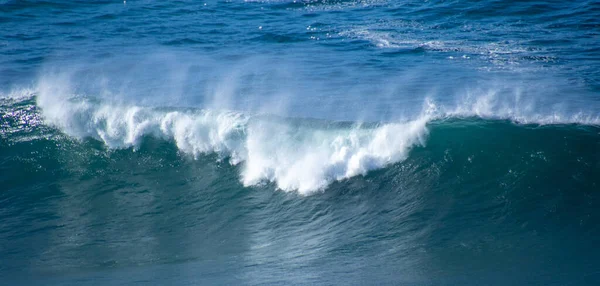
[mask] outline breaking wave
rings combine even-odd
[[[449,108],[426,98],[419,116],[400,122],[361,123],[357,122],[335,122],[313,119],[297,119],[227,110],[159,107],[150,107],[100,100],[96,98],[74,95],[62,86],[42,81],[37,90],[36,105],[40,108],[44,123],[56,127],[68,135],[79,139],[92,138],[101,141],[110,148],[138,148],[145,137],[149,136],[174,142],[179,151],[194,157],[210,154],[217,154],[218,160],[227,161],[232,165],[242,165],[240,180],[246,187],[268,182],[275,183],[279,189],[306,194],[323,189],[333,182],[349,178],[405,160],[412,148],[426,145],[430,122],[457,118],[475,117],[498,120],[508,120],[522,124],[580,124],[597,125],[600,120],[596,117],[580,112],[567,116],[556,114],[547,115],[535,113],[531,106],[517,101],[510,104],[500,101],[492,94],[476,97],[467,96],[455,107]]]

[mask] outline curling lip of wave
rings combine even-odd
[[[548,124],[579,124],[598,125],[600,121],[598,117],[577,113],[571,116],[533,114],[531,106],[515,104],[513,109],[501,103],[491,94],[460,103],[454,108],[439,106],[431,100],[426,100],[420,116],[413,120],[400,123],[382,123],[375,126],[356,125],[352,127],[333,126],[329,127],[298,124],[286,119],[246,115],[239,112],[211,110],[169,110],[96,101],[77,97],[69,99],[57,95],[70,93],[63,90],[56,90],[55,86],[41,86],[36,99],[46,123],[56,126],[68,135],[78,138],[92,137],[102,141],[110,148],[120,148],[137,147],[144,136],[151,136],[174,141],[179,150],[196,157],[202,154],[217,153],[220,159],[227,159],[233,165],[243,162],[241,180],[246,187],[272,181],[280,189],[288,191],[295,190],[303,194],[323,189],[333,181],[341,180],[366,173],[406,159],[411,148],[419,145],[424,146],[428,132],[427,123],[433,120],[451,117],[477,117],[497,119],[508,119],[519,123]]]
[[[295,190],[304,194],[324,189],[331,181],[346,179],[406,159],[411,146],[424,145],[429,117],[423,116],[416,120],[404,123],[388,123],[376,127],[326,128],[293,124],[288,121],[248,116],[234,112],[206,110],[188,111],[168,111],[136,106],[111,105],[80,99],[70,100],[47,96],[42,92],[37,98],[37,103],[42,109],[42,114],[47,122],[59,128],[69,135],[79,138],[90,137],[101,140],[110,148],[123,148],[139,146],[141,138],[148,135],[173,141],[182,152],[196,156],[209,153],[217,153],[221,159],[228,158],[231,165],[244,162],[241,181],[247,186],[256,185],[262,182],[274,182],[280,189],[288,191]]]

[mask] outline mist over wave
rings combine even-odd
[[[302,193],[323,189],[332,181],[351,177],[403,160],[413,145],[425,143],[427,116],[405,123],[389,123],[374,127],[355,126],[350,128],[309,126],[294,124],[288,120],[269,117],[251,116],[236,112],[204,110],[187,111],[183,110],[168,111],[155,108],[113,105],[81,99],[58,98],[52,90],[42,89],[36,100],[47,122],[56,126],[68,134],[80,138],[91,137],[101,140],[111,148],[137,147],[142,138],[149,135],[174,141],[180,151],[195,156],[202,154],[216,153],[233,164],[244,162],[242,180],[245,185],[254,185],[264,181],[276,182],[278,187],[284,190],[297,190]]]
[[[174,141],[179,150],[194,157],[215,153],[221,159],[235,165],[242,163],[243,167],[240,179],[246,187],[272,181],[281,189],[287,191],[296,190],[304,194],[324,189],[332,182],[346,179],[405,160],[413,147],[426,145],[428,130],[427,125],[433,120],[474,117],[510,121],[528,124],[598,124],[600,120],[589,113],[554,108],[538,109],[535,102],[517,90],[507,95],[505,90],[495,90],[493,86],[469,91],[465,94],[454,96],[454,101],[437,102],[429,96],[423,94],[420,106],[415,102],[408,102],[403,113],[412,115],[390,121],[379,120],[374,123],[362,123],[361,119],[349,124],[314,124],[309,121],[299,121],[285,115],[282,110],[270,108],[267,101],[258,111],[228,110],[222,107],[237,106],[235,93],[231,93],[227,103],[223,102],[222,89],[216,90],[217,94],[203,96],[209,98],[204,109],[180,107],[176,108],[155,103],[149,106],[135,104],[135,98],[127,100],[127,93],[116,100],[106,78],[102,78],[101,90],[94,86],[95,79],[88,79],[81,85],[74,76],[81,71],[76,71],[44,74],[38,82],[36,100],[46,123],[57,127],[68,135],[81,139],[88,137],[103,141],[110,148],[137,148],[144,137],[149,136]],[[243,80],[229,77],[228,82]],[[94,94],[88,94],[90,85]],[[253,100],[260,101],[260,97],[256,96]],[[222,100],[215,103],[214,97]]]

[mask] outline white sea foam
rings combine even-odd
[[[338,35],[345,38],[364,40],[370,42],[374,46],[381,49],[399,49],[404,50],[421,49],[432,52],[439,52],[448,54],[447,58],[454,60],[469,60],[473,58],[490,62],[495,68],[506,68],[515,69],[521,62],[528,61],[553,62],[556,61],[556,57],[549,53],[542,55],[535,55],[525,60],[522,57],[531,53],[518,42],[501,41],[484,43],[455,40],[442,40],[425,37],[408,37],[405,35],[387,31],[391,28],[385,26],[391,24],[384,22],[386,25],[370,25],[366,27],[354,28],[342,31]],[[534,69],[534,67],[524,66],[519,66],[519,70]],[[490,71],[491,67],[484,66],[479,69]],[[544,67],[536,67],[540,69]]]
[[[455,97],[455,103],[443,105],[430,101],[431,108],[435,117],[452,118],[477,117],[487,119],[493,119],[508,120],[522,124],[536,124],[540,125],[557,124],[569,124],[600,125],[600,113],[591,109],[586,111],[569,107],[568,102],[562,103],[544,104],[533,97],[525,97],[518,89],[510,95],[499,93],[497,89],[489,89],[487,90],[467,90],[463,95]]]
[[[19,89],[14,89],[10,91],[6,92],[4,92],[0,91],[0,99],[7,99],[19,101],[30,99],[35,95],[35,89],[31,88],[21,88]]]
[[[322,189],[335,180],[340,180],[365,173],[405,159],[412,146],[424,144],[427,131],[426,124],[429,118],[426,114],[410,122],[384,124],[377,127],[367,127],[361,126],[332,128],[309,126],[293,123],[288,120],[269,117],[251,116],[229,111],[200,110],[192,111],[168,111],[152,108],[93,101],[82,98],[68,98],[69,90],[55,84],[41,83],[37,101],[46,122],[58,127],[66,133],[77,138],[91,137],[102,141],[111,148],[137,147],[144,136],[153,136],[174,141],[180,151],[195,156],[202,154],[217,153],[222,159],[227,157],[231,164],[243,163],[242,181],[244,185],[251,186],[267,181],[275,183],[280,189],[288,191],[295,190],[304,194]]]
[[[120,103],[77,95],[70,87],[70,78],[57,76],[41,79],[37,88],[37,102],[46,123],[57,127],[67,134],[79,138],[91,137],[102,141],[111,148],[137,148],[144,136],[152,136],[173,141],[180,151],[195,157],[205,154],[218,154],[221,160],[226,159],[232,164],[242,164],[241,182],[248,187],[270,181],[286,192],[294,190],[304,194],[324,189],[330,183],[366,173],[406,159],[413,146],[424,145],[428,134],[427,123],[432,120],[449,117],[478,117],[496,119],[508,119],[516,122],[545,124],[572,123],[600,125],[600,118],[594,113],[575,112],[560,108],[540,109],[533,100],[515,92],[513,97],[507,97],[505,93],[497,93],[496,89],[468,91],[453,104],[426,99],[420,114],[401,122],[382,123],[377,126],[366,126],[358,124],[352,126],[307,124],[279,117],[256,115],[219,109],[206,109],[202,110],[154,108],[127,103]]]
[[[394,37],[392,33],[386,32],[381,32],[365,29],[352,29],[354,30],[343,31],[339,33],[340,36],[355,39],[360,39],[365,40],[370,42],[374,45],[379,48],[415,48],[422,44],[425,45],[425,44],[415,40],[405,39],[399,39]]]

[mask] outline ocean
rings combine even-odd
[[[390,0],[68,1],[0,0],[0,285],[600,285],[600,1],[476,1]]]

